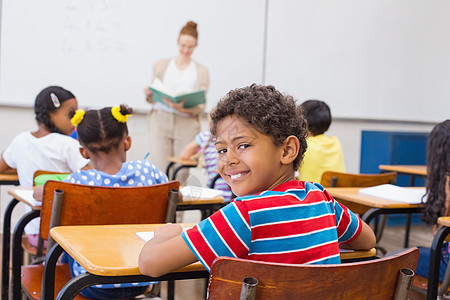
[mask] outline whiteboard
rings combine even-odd
[[[230,89],[262,81],[263,49],[265,4],[264,0],[223,0],[219,1],[193,0],[188,1],[140,0],[2,0],[0,70],[0,103],[6,104],[32,106],[39,91],[48,85],[60,85],[74,93],[81,106],[102,107],[125,103],[137,109],[150,109],[144,98],[143,89],[152,79],[152,64],[158,59],[173,57],[178,53],[177,40],[180,29],[187,21],[192,20],[198,23],[199,38],[198,45],[192,57],[209,68],[211,82],[207,100],[208,111]]]
[[[446,0],[300,0],[276,0],[269,3],[265,82],[273,84],[279,89],[292,94],[301,101],[308,99],[321,99],[330,105],[333,117],[337,117],[440,122],[450,117],[450,1]]]

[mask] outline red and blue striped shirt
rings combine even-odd
[[[331,264],[340,263],[339,244],[353,241],[360,234],[362,227],[361,219],[347,208],[334,200],[324,189],[320,184],[295,180],[279,185],[273,190],[250,196],[235,198],[231,203],[197,225],[182,234],[185,241],[193,252],[209,271],[214,259],[220,256],[236,257],[260,261],[294,264]]]

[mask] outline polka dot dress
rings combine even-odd
[[[95,170],[78,170],[67,177],[66,182],[96,186],[111,186],[115,187],[124,186],[145,186],[160,183],[164,183],[168,181],[167,176],[152,163],[146,160],[139,160],[137,161],[127,162],[123,164],[119,172],[113,175],[108,174],[104,172]]]

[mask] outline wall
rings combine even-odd
[[[312,98],[321,99],[328,102],[335,117],[437,122],[448,117],[450,109],[450,38],[450,1],[444,0],[427,1],[421,0],[249,0],[191,1],[173,0],[169,6],[165,0],[77,0],[1,0],[0,103],[25,104],[31,105],[38,91],[49,84],[59,84],[73,91],[82,106],[107,106],[126,102],[135,108],[148,109],[149,105],[144,102],[142,88],[151,80],[151,66],[157,59],[176,56],[177,52],[176,38],[181,27],[187,20],[193,19],[199,23],[199,44],[194,53],[194,58],[205,64],[211,72],[211,84],[207,104],[208,110],[230,89],[254,83],[272,84],[301,100]]]

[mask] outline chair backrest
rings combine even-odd
[[[329,265],[287,265],[232,258],[220,257],[213,263],[210,275],[208,293],[208,299],[239,299],[243,279],[247,277],[255,278],[258,282],[256,289],[256,299],[392,299],[395,293],[400,270],[405,268],[415,271],[420,251],[415,247],[406,250],[396,255],[361,262]]]
[[[40,234],[44,240],[48,240],[55,190],[59,190],[63,191],[63,200],[60,207],[59,226],[76,225],[106,225],[129,224],[143,224],[162,223],[166,222],[166,216],[167,210],[171,207],[169,199],[174,189],[178,198],[179,181],[171,181],[167,183],[147,186],[135,187],[106,187],[85,185],[49,180],[44,184],[43,200],[41,213]],[[173,213],[178,202],[176,198],[173,209]]]
[[[320,184],[324,187],[369,187],[384,184],[395,184],[396,180],[397,174],[396,172],[391,172],[375,174],[358,174],[344,173],[331,171],[327,171],[323,173]]]

